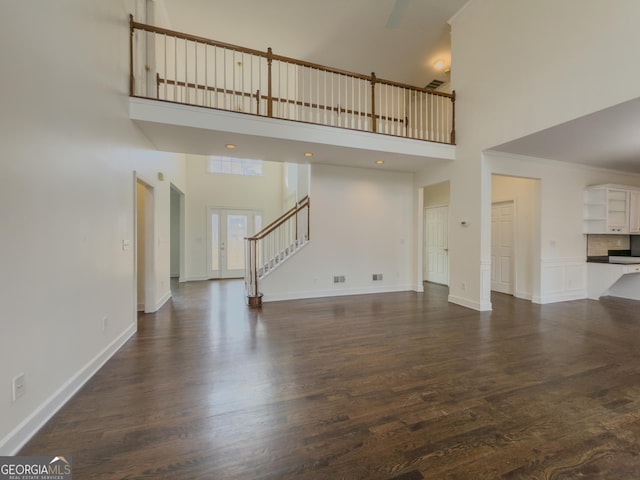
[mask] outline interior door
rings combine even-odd
[[[492,205],[491,265],[492,265],[491,286],[492,290],[502,293],[513,294],[514,290],[514,206],[513,201],[496,203]]]
[[[427,281],[447,285],[449,284],[448,238],[448,206],[428,207],[424,212],[424,239],[425,243],[424,248],[424,267],[423,278]]]
[[[216,208],[210,207],[208,211],[208,278],[242,278],[245,273],[245,238],[254,234],[261,227],[262,216],[259,211],[252,210]]]

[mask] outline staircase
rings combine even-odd
[[[308,196],[302,199],[292,208],[252,237],[246,237],[246,261],[245,284],[249,306],[259,308],[262,304],[262,294],[259,290],[259,282],[308,243],[310,239],[309,217],[310,213],[310,200]]]

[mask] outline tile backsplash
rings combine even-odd
[[[587,236],[587,256],[607,256],[609,250],[630,250],[630,239],[629,235],[615,235],[605,234],[601,235],[591,234]]]

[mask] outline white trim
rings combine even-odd
[[[517,298],[532,301],[533,297],[532,293],[528,292],[526,292],[516,289],[514,295]]]
[[[365,287],[340,290],[311,291],[301,292],[284,293],[272,294],[264,294],[263,301],[264,302],[318,298],[344,296],[381,293],[388,293],[408,291],[412,292],[415,291],[415,286],[407,285],[400,285],[393,287]]]
[[[172,295],[171,291],[169,290],[159,299],[155,306],[155,308],[154,312],[157,312],[167,301],[171,299]]]
[[[520,160],[530,162],[536,162],[556,167],[574,170],[577,169],[594,172],[629,176],[636,177],[640,177],[640,173],[630,172],[622,170],[617,170],[594,166],[557,160],[511,153],[488,149],[482,152],[491,157],[495,157]],[[513,176],[513,174],[496,168],[493,164],[491,167],[491,173],[494,174],[508,176]],[[539,177],[525,177],[527,178],[540,179]]]
[[[451,27],[452,23],[453,22],[454,22],[459,15],[475,0],[470,0],[467,2],[455,13],[453,15],[447,22]]]
[[[417,292],[418,293],[423,293],[424,291],[424,285],[421,283],[413,286],[413,291]]]
[[[134,321],[126,330],[90,361],[66,382],[5,437],[0,443],[0,455],[15,455],[44,425],[48,421],[82,388],[85,383],[95,375],[100,369],[137,331],[137,322]]]
[[[186,276],[180,279],[180,282],[202,281],[206,281],[212,279],[205,275],[194,275],[190,276]]]
[[[474,301],[464,298],[452,295],[448,295],[448,302],[452,303],[468,308],[478,311],[491,311],[492,307],[491,302],[480,302]]]

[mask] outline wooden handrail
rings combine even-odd
[[[224,48],[254,55],[266,57],[265,52],[235,45],[217,41],[202,37],[154,26],[138,22],[132,21],[132,27],[136,29],[142,30],[147,32],[170,36],[181,39]]]
[[[388,85],[448,98],[453,98],[453,94],[442,92],[436,90],[414,86],[402,83],[378,78],[373,74],[371,76],[334,68],[328,67],[318,64],[275,54],[269,48],[267,52],[209,39],[204,37],[197,36],[133,21],[132,16],[130,23],[132,29],[137,29],[152,33],[170,36],[181,39],[223,48],[262,57],[266,59],[276,60],[301,66],[315,69],[330,73],[340,74],[354,78]]]
[[[310,200],[308,196],[304,196],[296,205],[269,224],[256,234],[250,237],[246,237],[246,240],[259,240],[263,238],[283,224],[299,212],[310,205]]]

